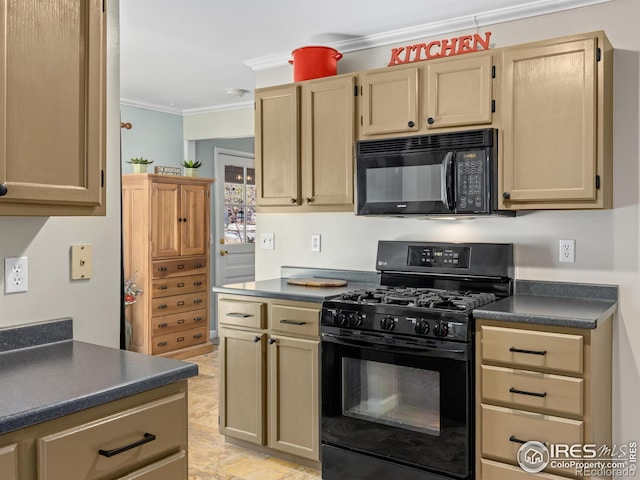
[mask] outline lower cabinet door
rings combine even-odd
[[[0,478],[8,480],[17,480],[17,444],[11,444],[0,448]]]
[[[187,455],[185,451],[181,451],[171,456],[156,462],[132,473],[118,479],[119,480],[187,480]]]
[[[484,459],[481,459],[482,469],[482,473],[481,480],[566,480],[568,478],[545,473],[538,473],[533,475],[524,471],[522,468],[493,461]]]
[[[264,445],[265,376],[264,365],[264,344],[266,340],[266,335],[256,332],[223,328],[220,332],[220,342],[219,351],[220,367],[219,371],[220,391],[219,411],[220,419],[219,430],[221,434],[260,445]]]
[[[268,351],[269,377],[269,431],[268,446],[277,450],[309,459],[319,461],[319,348],[319,341],[272,335],[269,340]]]

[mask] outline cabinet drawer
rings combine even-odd
[[[152,285],[152,294],[154,298],[163,297],[187,293],[206,291],[207,287],[207,276],[203,274],[201,275],[195,275],[184,277],[169,277],[169,278],[153,280]]]
[[[6,446],[0,447],[0,471],[2,474],[1,478],[4,480],[17,480],[17,444],[12,444]]]
[[[261,329],[265,328],[266,307],[265,303],[234,300],[220,299],[218,305],[218,316],[220,324],[225,324],[252,328]]]
[[[156,462],[132,473],[118,479],[119,480],[187,480],[187,456],[185,451],[181,451],[171,456]]]
[[[200,310],[192,311],[159,317],[152,318],[152,336],[165,335],[171,333],[178,332],[206,325],[207,317],[207,309],[202,309]]]
[[[482,404],[481,408],[482,422],[482,442],[481,451],[483,457],[491,457],[517,464],[517,453],[522,444],[518,441],[533,441],[569,444],[583,444],[583,422],[564,418],[492,406]]]
[[[310,308],[273,304],[271,307],[271,313],[269,317],[269,329],[274,331],[286,333],[297,336],[304,336],[317,338],[319,335],[319,322],[320,310],[315,308]]]
[[[207,305],[209,294],[207,291],[197,293],[180,295],[168,297],[154,298],[152,301],[152,317],[166,316],[172,314],[191,311],[197,309],[201,309]]]
[[[556,475],[544,473],[537,473],[535,476],[522,470],[521,468],[485,459],[481,459],[482,469],[482,480],[557,480],[567,480],[566,477],[561,477]]]
[[[482,326],[482,360],[502,362],[518,366],[536,367],[569,372],[582,373],[583,369],[583,337],[579,335],[564,334],[509,328]]]
[[[198,274],[207,274],[207,257],[190,257],[191,258],[152,261],[152,266],[153,278],[160,278]]]
[[[483,365],[481,382],[483,400],[506,402],[519,406],[523,406],[535,408],[542,408],[568,414],[583,415],[583,379],[538,372],[519,370]]]
[[[185,393],[179,393],[91,422],[54,434],[38,439],[38,480],[90,480],[109,477],[113,472],[125,470],[142,464],[149,459],[156,458],[167,452],[187,448],[187,407]],[[148,442],[140,444],[143,439]]]
[[[200,327],[184,331],[166,334],[167,335],[154,336],[152,339],[152,354],[158,354],[183,348],[203,343],[207,341],[206,331],[206,327]]]

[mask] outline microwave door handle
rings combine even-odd
[[[453,177],[452,176],[452,168],[453,162],[454,152],[447,152],[447,153],[443,162],[442,176],[441,179],[441,193],[442,197],[441,200],[448,210],[453,210],[453,206],[451,202],[452,190]]]

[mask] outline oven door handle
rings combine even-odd
[[[390,353],[415,355],[427,357],[446,358],[466,360],[468,356],[468,351],[464,348],[431,348],[409,344],[405,347],[394,345],[389,345],[381,342],[347,339],[327,333],[321,333],[322,341],[348,346],[363,348],[383,350]]]

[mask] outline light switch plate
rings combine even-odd
[[[274,233],[261,233],[260,236],[260,248],[263,249],[270,250],[274,250]]]
[[[71,276],[72,280],[83,280],[92,278],[93,273],[92,252],[92,245],[73,245],[71,248]]]

